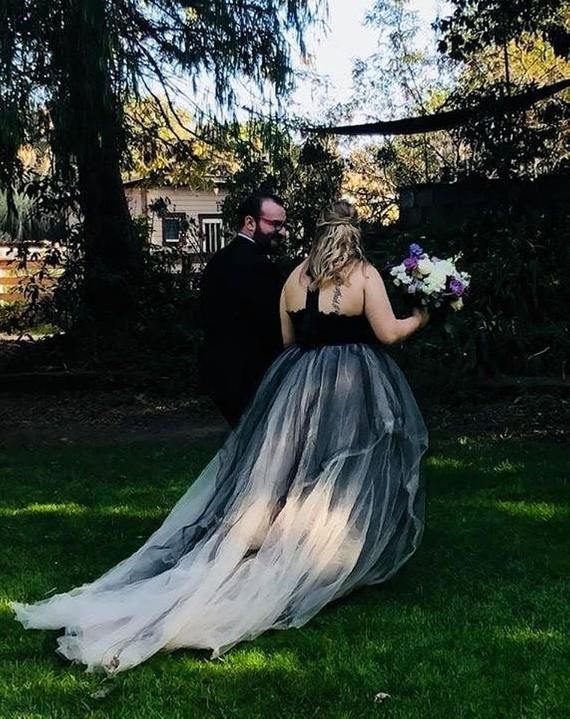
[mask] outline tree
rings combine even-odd
[[[337,133],[341,135],[376,134],[383,137],[354,146],[349,154],[345,188],[356,200],[361,215],[369,220],[388,221],[397,217],[396,200],[399,186],[420,182],[428,182],[440,177],[443,169],[455,161],[455,150],[447,133],[429,127],[433,113],[449,95],[449,80],[439,72],[435,45],[426,44],[418,14],[411,8],[409,0],[376,0],[367,16],[367,23],[378,32],[377,48],[371,56],[356,61],[353,68],[354,94],[349,101],[338,106],[332,114],[332,127],[313,130],[318,133]],[[349,121],[356,113],[370,117],[383,117],[381,122],[371,121],[357,125],[340,123]],[[412,137],[417,122],[420,133]]]
[[[568,139],[563,127],[570,114],[569,94],[570,4],[565,0],[473,0],[467,3],[462,0],[453,0],[454,10],[450,16],[437,21],[435,25],[441,35],[439,51],[461,66],[458,86],[449,98],[448,105],[459,110],[477,110],[463,125],[454,131],[456,139],[470,150],[466,155],[462,172],[507,177],[532,177],[561,167],[568,158]],[[534,98],[530,105],[511,101],[525,96]],[[556,93],[541,95],[548,87],[556,89]],[[486,112],[478,111],[480,107],[487,108]]]
[[[228,175],[238,169],[230,150],[233,134],[233,127],[224,130],[222,125],[199,126],[188,111],[172,103],[170,107],[166,99],[161,100],[147,97],[128,104],[125,110],[125,120],[128,136],[128,147],[123,156],[122,169],[127,179],[143,179],[152,185],[175,186],[189,186],[195,189],[211,189],[213,177]]]
[[[318,217],[323,207],[340,196],[345,165],[334,140],[313,138],[301,143],[294,139],[293,125],[289,128],[269,118],[260,118],[241,126],[230,149],[239,169],[230,178],[229,187],[230,193],[223,204],[223,213],[227,227],[236,227],[236,214],[239,203],[250,192],[263,188],[281,196],[286,206],[289,231],[289,237],[286,248],[290,256],[295,257],[307,251],[314,237]]]
[[[369,114],[384,115],[385,119],[365,123],[314,128],[313,132],[323,135],[382,135],[387,138],[377,156],[413,182],[456,178],[474,174],[507,177],[532,177],[568,165],[569,151],[567,124],[570,108],[567,98],[570,88],[568,50],[562,39],[570,36],[570,3],[552,0],[530,12],[518,2],[510,3],[497,0],[454,0],[455,13],[433,24],[440,34],[439,49],[445,56],[448,78],[442,82],[434,72],[435,59],[416,47],[417,24],[406,0],[377,0],[368,20],[379,29],[381,51],[354,66],[358,95],[346,106],[347,116],[354,107]],[[385,98],[400,98],[399,104]]]
[[[493,46],[501,49],[508,56],[508,44],[526,34],[538,36],[552,43],[554,51],[558,56],[568,58],[570,33],[567,26],[569,5],[567,0],[450,0],[455,7],[451,15],[437,20],[435,26],[442,35],[439,46],[440,53],[449,55],[452,59],[464,62],[474,55]],[[509,66],[508,57],[505,57],[505,74],[508,82]]]
[[[429,114],[395,120],[369,122],[355,125],[308,127],[304,130],[323,136],[333,134],[353,136],[358,135],[406,135],[423,134],[440,130],[453,128],[478,117],[492,116],[496,107],[501,111],[525,110],[540,101],[570,88],[570,80],[562,80],[556,83],[517,94],[509,98],[497,98],[490,94],[482,98],[472,106],[450,110],[439,110]]]
[[[287,90],[291,72],[291,40],[303,50],[303,30],[317,18],[322,0],[289,0],[285,7],[270,0],[198,0],[189,3],[176,0],[4,0],[0,9],[0,182],[6,191],[9,212],[17,212],[13,199],[23,172],[17,155],[20,146],[46,138],[51,146],[54,174],[78,189],[76,197],[83,223],[85,268],[82,296],[85,315],[102,333],[114,328],[116,335],[130,326],[136,314],[138,286],[142,271],[142,246],[131,221],[122,186],[121,159],[128,143],[124,106],[144,94],[156,99],[157,83],[168,96],[172,72],[185,73],[194,84],[204,72],[213,78],[216,99],[229,107],[233,98],[231,79],[243,75],[260,87],[271,86],[279,96]]]

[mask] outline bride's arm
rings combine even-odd
[[[404,340],[426,324],[430,318],[426,310],[414,310],[413,316],[400,320],[395,317],[384,283],[380,274],[375,268],[368,264],[364,268],[364,294],[365,314],[378,340],[385,344],[392,344]]]
[[[281,329],[284,347],[287,348],[295,343],[295,337],[293,323],[287,311],[287,307],[285,295],[285,288],[282,289],[280,300],[280,313]]]

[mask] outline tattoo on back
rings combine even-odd
[[[340,314],[341,287],[340,285],[336,285],[333,295],[332,301],[333,311],[336,314]]]

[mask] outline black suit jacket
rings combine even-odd
[[[279,316],[279,300],[283,282],[281,274],[258,244],[242,236],[238,236],[212,257],[203,274],[201,290],[201,305],[204,335],[204,343],[201,356],[201,373],[202,383],[233,427],[255,393],[266,370],[283,348]]]

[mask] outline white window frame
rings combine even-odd
[[[183,224],[186,219],[186,213],[182,212],[169,212],[162,217],[162,244],[165,246],[175,245],[180,243],[183,231]],[[166,234],[166,220],[176,220],[178,225],[178,237],[175,239],[167,239]]]
[[[199,217],[199,222],[202,252],[206,254],[212,254],[225,246],[225,238],[223,232],[223,224],[221,214],[201,214]]]

